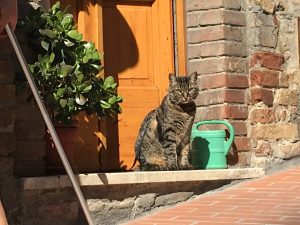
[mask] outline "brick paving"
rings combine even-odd
[[[126,225],[166,225],[170,224],[175,225],[201,225],[199,224],[211,225],[249,224],[254,225],[300,225],[300,165],[293,168],[278,172],[274,174],[265,176],[261,178],[240,183],[220,191],[212,192],[201,196],[194,199],[167,209],[164,209],[148,216],[126,223]]]

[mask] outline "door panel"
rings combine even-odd
[[[100,52],[104,52],[104,64],[105,76],[113,76],[119,85],[118,93],[124,97],[124,101],[121,105],[123,110],[116,120],[110,119],[101,119],[98,125],[96,118],[81,116],[81,132],[78,144],[78,158],[82,161],[81,165],[89,171],[93,169],[98,170],[112,170],[129,169],[134,161],[134,143],[143,119],[147,113],[159,105],[166,92],[168,85],[168,74],[173,71],[173,53],[172,20],[172,0],[79,0],[75,1],[69,0],[62,0],[62,5],[71,4],[72,11],[77,11],[76,17],[78,24],[78,28],[83,34],[85,40],[94,41]],[[94,134],[99,125],[99,130]],[[100,157],[96,156],[98,151]]]
[[[158,106],[164,95],[167,88],[168,80],[168,73],[173,70],[172,38],[171,17],[171,2],[168,0],[144,1],[115,1],[103,0],[103,24],[104,56],[105,74],[114,76],[119,83],[118,91],[124,98],[122,105],[123,112],[119,117],[117,128],[107,127],[111,136],[118,136],[119,146],[113,145],[114,148],[119,147],[119,165],[108,165],[109,169],[114,169],[118,166],[129,169],[134,160],[134,144],[141,124],[143,119],[149,111]],[[110,151],[110,145],[107,150]]]

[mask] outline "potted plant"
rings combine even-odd
[[[82,35],[76,28],[74,24],[73,16],[60,8],[60,2],[56,2],[48,11],[41,7],[34,9],[26,18],[23,24],[26,28],[30,40],[29,45],[37,52],[37,56],[33,62],[29,66],[40,94],[44,102],[55,125],[66,124],[68,128],[72,127],[73,120],[78,113],[83,112],[89,115],[96,114],[100,117],[113,116],[121,112],[120,104],[123,98],[117,95],[116,89],[117,85],[113,77],[102,78],[99,74],[103,68],[101,64],[101,56],[95,47],[94,43],[82,40]]]

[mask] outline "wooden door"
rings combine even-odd
[[[166,93],[168,85],[168,74],[174,71],[174,59],[172,17],[172,0],[79,0],[75,1],[65,0],[71,6],[72,11],[77,10],[78,28],[83,34],[85,40],[94,41],[100,52],[104,52],[104,64],[105,76],[113,75],[119,85],[118,92],[125,99],[121,105],[123,110],[116,120],[100,120],[99,125],[99,131],[97,135],[100,139],[98,147],[99,155],[99,166],[101,170],[112,170],[129,169],[134,161],[134,144],[141,123],[145,115],[154,108],[158,106]],[[178,4],[179,10],[177,24],[178,31],[183,31],[184,23],[183,3]],[[176,39],[182,43],[178,45],[180,59],[185,59],[184,42],[185,32],[182,32]],[[90,138],[91,132],[82,132],[87,139],[92,152],[96,152],[92,146],[95,141],[94,137]],[[90,128],[95,129],[95,118],[85,118]],[[185,61],[181,60],[179,64],[181,73],[185,72]],[[85,140],[80,145],[85,146]]]
[[[134,160],[134,144],[142,121],[146,114],[154,108],[158,106],[165,95],[168,84],[168,74],[173,71],[173,53],[172,30],[172,9],[170,0],[150,0],[118,1],[104,0],[102,8],[103,18],[103,38],[105,74],[114,76],[119,85],[118,93],[125,98],[122,104],[123,113],[119,115],[117,123],[113,121],[106,124],[107,134],[107,143],[108,151],[103,156],[102,164],[105,169],[129,169]]]

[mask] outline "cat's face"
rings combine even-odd
[[[183,76],[177,77],[173,74],[169,74],[169,98],[172,103],[180,105],[181,104],[186,104],[192,102],[198,96],[199,90],[197,83],[197,73],[195,72],[188,76]]]

